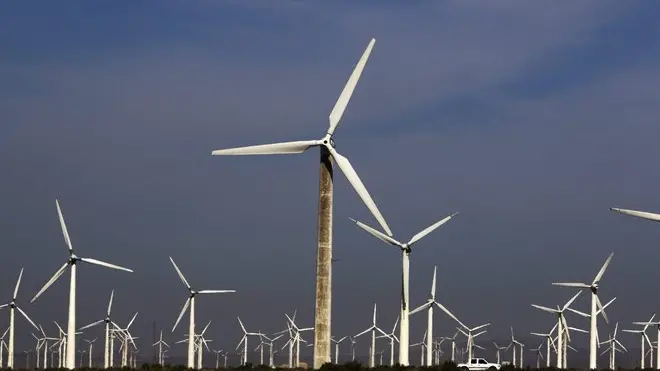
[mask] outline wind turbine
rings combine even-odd
[[[451,362],[455,362],[456,348],[456,338],[460,332],[460,331],[457,330],[455,334],[451,337],[443,337],[444,339],[452,341],[451,342]]]
[[[44,349],[43,356],[43,362],[42,364],[44,369],[47,369],[48,341],[51,340],[57,341],[57,338],[48,337],[43,329],[41,325],[39,325],[39,329],[42,337],[37,337],[36,335],[32,334],[37,340],[36,359],[36,366],[38,369],[39,365],[40,355],[39,351],[42,347]],[[1,360],[2,357],[0,355],[0,364],[2,363]]]
[[[598,346],[597,333],[597,312],[600,308],[604,320],[608,323],[608,319],[598,296],[597,293],[599,286],[599,282],[603,275],[613,256],[612,252],[608,257],[591,284],[583,283],[553,283],[553,285],[559,286],[579,288],[582,289],[589,289],[591,292],[590,333],[589,369],[596,369],[597,367]]]
[[[463,324],[445,307],[435,300],[436,282],[436,274],[437,266],[434,266],[432,285],[430,295],[426,303],[410,312],[409,315],[413,315],[425,309],[427,310],[427,349],[433,349],[432,343],[433,341],[433,306],[435,305],[442,310],[459,324],[467,329],[467,327]],[[426,364],[431,366],[433,353],[432,351],[426,351]],[[401,355],[402,344],[400,342],[400,347],[399,351]],[[406,291],[407,289],[407,283],[406,285]]]
[[[536,332],[529,333],[532,335],[544,337],[546,342],[546,368],[550,368],[550,349],[551,345],[555,350],[557,352],[552,335],[552,334],[555,330],[557,328],[558,324],[556,323],[550,331],[550,332],[546,334],[540,333],[534,333]]]
[[[88,362],[88,366],[91,370],[92,366],[92,355],[93,343],[98,339],[96,338],[92,339],[94,340],[82,339],[89,344],[88,354],[89,356]]]
[[[454,217],[459,213],[455,213],[431,225],[413,236],[407,243],[403,243],[391,237],[391,233],[385,234],[361,222],[351,218],[354,223],[368,233],[384,242],[400,248],[402,252],[402,286],[400,335],[399,336],[400,343],[399,352],[399,364],[406,366],[409,364],[409,356],[408,352],[409,344],[409,277],[410,255],[412,250],[412,246],[421,239]],[[432,309],[429,313],[429,321],[432,321]],[[435,296],[434,285],[431,296]],[[432,341],[432,336],[429,336],[429,341]]]
[[[243,345],[243,357],[242,364],[245,365],[247,364],[248,340],[248,336],[260,336],[264,335],[260,333],[247,332],[242,322],[239,317],[237,317],[240,325],[244,333],[243,337],[241,339],[236,348],[237,349],[239,348],[242,343]]]
[[[472,359],[474,343],[474,338],[486,332],[487,330],[480,331],[476,334],[473,334],[474,331],[484,328],[490,325],[490,323],[486,323],[475,327],[474,328],[470,328],[466,326],[461,324],[465,329],[467,333],[461,329],[457,328],[461,333],[467,337],[468,360]]]
[[[135,344],[134,339],[138,339],[132,336],[128,330],[132,324],[135,320],[139,312],[136,312],[126,327],[127,328],[122,328],[114,322],[112,322],[113,326],[118,330],[117,332],[122,338],[122,367],[128,366],[128,355],[129,347],[128,349],[129,341],[136,348],[137,348]]]
[[[281,334],[273,338],[269,338],[268,336],[262,334],[261,336],[262,338],[267,340],[267,341],[263,343],[269,347],[269,365],[270,367],[274,367],[274,355],[273,348],[274,342],[283,336],[283,334]]]
[[[9,327],[8,327],[0,338],[0,369],[3,368],[4,368],[4,361],[3,359],[4,349],[7,349],[8,351],[7,345],[4,339],[7,334],[9,330]]]
[[[375,349],[376,331],[380,332],[383,335],[387,336],[387,334],[376,325],[376,310],[377,312],[376,304],[374,304],[373,317],[373,321],[372,325],[363,331],[353,337],[356,338],[371,331],[371,344],[369,358],[369,367],[375,367]]]
[[[379,338],[387,338],[389,339],[390,347],[390,366],[394,366],[394,345],[395,341],[399,343],[399,339],[396,337],[395,332],[399,321],[399,317],[397,317],[391,333],[384,335],[377,336],[377,340]]]
[[[291,318],[285,313],[287,319],[290,324],[290,329],[295,333],[294,340],[296,348],[296,352],[295,367],[299,367],[300,363],[299,358],[300,360],[300,341],[306,342],[301,338],[300,333],[306,331],[313,331],[314,329],[313,327],[307,328],[300,328],[295,324],[294,319]],[[295,312],[294,315],[295,317]]]
[[[62,265],[33,298],[32,303],[55,282],[64,273],[67,268],[70,268],[70,280],[69,301],[68,316],[67,337],[68,335],[67,343],[73,346],[67,347],[65,368],[71,369],[75,369],[75,357],[76,351],[75,347],[76,323],[76,268],[78,262],[83,262],[108,268],[130,272],[134,272],[130,269],[108,263],[95,259],[78,257],[74,252],[71,241],[61,210],[58,199],[56,203],[59,219],[65,242],[68,248],[69,256],[66,262]]]
[[[302,153],[312,147],[320,147],[320,165],[317,261],[315,312],[314,369],[319,369],[323,364],[331,362],[331,336],[330,331],[332,243],[333,164],[334,160],[358,194],[387,234],[392,234],[386,222],[349,160],[336,151],[333,135],[341,119],[369,57],[376,40],[372,39],[366,49],[351,75],[329,116],[329,126],[325,135],[320,139],[269,144],[219,150],[214,150],[211,155],[256,155],[297,154]]]
[[[640,325],[648,326],[651,325],[655,325],[657,329],[657,339],[655,343],[657,344],[660,340],[660,322],[656,321],[654,322],[648,321],[650,322],[633,322],[633,324]],[[659,349],[656,353],[656,369],[660,369],[660,348],[657,349]],[[616,326],[615,328],[615,336],[616,334]],[[650,348],[653,349],[653,347]]]
[[[80,328],[79,330],[84,330],[105,322],[105,330],[104,343],[105,341],[104,350],[104,368],[110,368],[110,334],[111,331],[110,326],[112,321],[110,317],[114,293],[112,289],[107,309],[106,317],[103,319],[94,322]]]
[[[554,309],[534,304],[531,304],[531,306],[549,313],[553,313],[557,315],[557,326],[558,332],[557,339],[558,343],[557,348],[557,368],[563,368],[564,363],[563,360],[563,334],[566,330],[566,336],[570,342],[570,334],[568,330],[568,326],[566,320],[564,316],[564,312],[577,298],[583,291],[578,291],[561,309],[557,304],[557,309]]]
[[[193,340],[188,341],[187,364],[188,368],[195,368],[194,349],[195,323],[195,296],[198,294],[209,294],[232,293],[237,292],[234,290],[194,290],[190,285],[172,258],[171,256],[169,259],[184,285],[186,286],[189,292],[189,295],[172,329],[173,333],[179,322],[190,305],[188,338]]]
[[[622,349],[627,352],[627,350],[616,338],[618,327],[618,321],[615,325],[614,332],[610,334],[609,339],[600,343],[601,344],[608,344],[608,348],[601,355],[606,354],[609,350],[609,370],[616,370],[615,365],[616,351],[622,351],[618,347]]]
[[[163,332],[161,329],[160,334],[160,339],[151,346],[157,346],[158,344],[158,361],[161,366],[164,366],[163,350],[163,346],[165,346],[169,348],[169,346],[163,339]]]
[[[501,362],[500,351],[508,349],[508,347],[499,346],[496,342],[493,341],[496,351],[496,363],[500,364]],[[447,338],[443,338],[443,340],[445,339]]]
[[[336,341],[333,336],[333,338],[331,338],[331,341],[335,343],[335,364],[339,365],[339,344],[346,339],[347,339],[347,336],[345,336]]]
[[[0,305],[0,309],[7,307],[11,308],[10,309],[9,341],[8,351],[8,355],[7,368],[14,368],[14,353],[15,331],[15,310],[18,310],[21,315],[36,329],[39,330],[39,329],[36,325],[27,315],[21,308],[17,306],[16,302],[18,291],[22,277],[23,272],[23,268],[21,268],[15,287],[12,298],[10,302],[6,304]]]
[[[543,341],[542,341],[537,348],[530,349],[530,351],[531,351],[535,352],[537,356],[536,363],[536,368],[539,369],[541,368],[541,364],[540,362],[543,358],[543,356],[541,352],[541,349],[543,345]],[[522,353],[522,348],[521,351]]]
[[[640,334],[641,338],[641,359],[640,368],[643,369],[645,368],[645,341],[652,347],[651,341],[650,340],[645,332],[651,323],[653,323],[653,319],[656,317],[654,313],[651,318],[645,324],[642,330],[628,330],[624,329],[623,332],[636,333]]]

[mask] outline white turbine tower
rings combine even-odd
[[[432,344],[433,340],[433,306],[436,306],[442,310],[459,324],[464,327],[467,328],[464,324],[459,321],[447,308],[435,300],[436,282],[436,273],[437,267],[434,266],[432,285],[430,295],[426,303],[410,312],[409,315],[413,315],[423,310],[427,310],[427,335],[426,342],[427,340],[426,348],[432,350],[433,348]],[[433,351],[426,351],[426,364],[430,366],[432,362]],[[400,353],[402,346],[400,342]]]
[[[557,286],[571,287],[585,289],[589,289],[591,293],[590,332],[590,340],[589,363],[590,369],[596,369],[597,367],[598,346],[597,333],[597,311],[600,310],[606,323],[608,323],[608,319],[598,296],[597,293],[599,286],[599,282],[603,275],[613,256],[612,252],[608,257],[591,284],[583,283],[552,283]]]
[[[110,345],[111,331],[110,326],[112,321],[110,317],[113,299],[114,294],[114,290],[112,290],[111,293],[107,309],[106,317],[105,318],[89,324],[80,328],[81,331],[92,327],[105,322],[104,349],[104,368],[110,368]]]
[[[67,347],[65,368],[74,369],[76,361],[75,357],[76,353],[75,345],[76,325],[76,268],[78,262],[83,262],[108,268],[130,272],[134,272],[130,269],[108,263],[95,259],[78,257],[74,252],[71,241],[61,210],[58,199],[56,203],[59,219],[65,242],[68,248],[69,256],[67,260],[46,283],[31,301],[33,302],[55,282],[65,271],[69,266],[70,270],[70,279],[69,302],[68,314],[67,341],[71,346]]]
[[[187,363],[187,367],[191,369],[195,367],[194,351],[195,341],[194,343],[195,327],[195,296],[198,294],[209,294],[232,293],[237,292],[234,290],[194,290],[190,285],[172,258],[170,257],[169,259],[184,285],[188,288],[189,295],[172,329],[173,333],[181,319],[190,305],[188,339],[193,339],[188,342]]]
[[[448,221],[458,213],[455,213],[435,223],[413,236],[407,243],[402,243],[391,237],[391,233],[385,234],[363,223],[351,218],[358,226],[377,238],[392,245],[400,248],[402,252],[402,287],[401,310],[400,318],[401,318],[399,339],[400,343],[399,350],[399,364],[405,366],[409,366],[409,356],[408,352],[409,344],[409,283],[409,276],[410,254],[412,250],[412,246],[421,239]],[[429,342],[433,338],[429,335]],[[432,312],[428,315],[432,318]]]
[[[616,338],[618,327],[618,321],[615,325],[614,332],[610,334],[609,339],[599,344],[609,344],[608,348],[601,355],[605,354],[605,353],[609,352],[609,370],[616,370],[616,351],[622,352],[623,351],[627,352],[627,350]]]
[[[373,321],[372,325],[363,331],[353,337],[356,338],[371,331],[372,338],[371,336],[371,342],[369,358],[369,367],[375,367],[375,349],[376,331],[380,332],[382,335],[387,336],[387,334],[376,325],[376,310],[377,312],[376,304],[374,304],[373,317]]]
[[[15,348],[14,344],[15,342],[15,310],[17,310],[35,329],[40,330],[36,325],[27,315],[21,308],[16,305],[16,302],[18,291],[22,277],[23,272],[23,268],[21,268],[15,287],[12,298],[10,302],[6,304],[0,305],[0,309],[2,308],[9,307],[10,309],[9,339],[7,367],[10,368],[14,368]],[[0,351],[1,354],[1,348]]]
[[[501,356],[500,352],[503,350],[509,349],[507,348],[509,347],[500,346],[495,342],[493,341],[496,351],[496,363],[500,364],[501,362]],[[446,340],[448,338],[443,338],[443,340]]]
[[[391,236],[390,229],[364,185],[348,159],[336,151],[333,136],[357,84],[375,43],[375,39],[372,39],[366,49],[351,75],[329,116],[329,126],[326,133],[321,139],[278,143],[212,151],[212,155],[255,155],[300,154],[312,147],[320,147],[320,166],[318,226],[317,265],[315,311],[314,369],[319,369],[322,365],[331,361],[331,335],[330,330],[331,312],[332,226],[333,172],[333,159],[384,230]]]

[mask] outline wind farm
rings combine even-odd
[[[407,7],[284,2],[279,5],[231,2],[223,4],[159,4],[149,11],[126,3],[136,20],[119,11],[102,14],[96,9],[45,6],[35,23],[35,10],[12,4],[1,41],[10,41],[0,62],[0,111],[6,124],[0,127],[0,241],[5,269],[0,274],[0,369],[320,369],[433,368],[460,371],[547,369],[604,370],[660,368],[660,299],[656,298],[659,220],[657,127],[660,71],[656,66],[656,46],[641,35],[649,35],[656,6],[559,4],[552,11],[532,5],[421,4]]]

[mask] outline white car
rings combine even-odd
[[[501,369],[501,365],[496,363],[490,363],[482,358],[472,358],[466,363],[459,363],[457,366],[459,370],[468,371],[466,370],[472,371],[476,371],[487,370],[492,371]]]

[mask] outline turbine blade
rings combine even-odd
[[[79,260],[87,263],[105,267],[117,270],[120,270],[133,273],[133,270],[126,268],[113,264],[101,261],[96,259],[90,258],[79,258]]]
[[[188,308],[190,304],[191,299],[192,298],[188,297],[172,329],[172,332],[175,332],[174,331],[181,319],[184,314]]]
[[[582,292],[580,289],[565,305],[564,304],[563,310],[567,309],[577,298]]]
[[[16,299],[19,288],[21,281],[23,272],[23,268],[21,268],[14,290],[12,299],[14,300]]]
[[[485,327],[490,325],[490,323],[486,323],[488,324],[484,324],[476,327],[470,330],[472,331],[473,331],[473,332],[477,330]],[[474,336],[476,336],[475,334]]]
[[[534,304],[531,304],[532,307],[548,312],[553,313],[559,313],[559,311],[558,310],[546,307]]]
[[[606,323],[609,324],[609,321],[604,308],[597,294],[595,297],[598,310],[596,314],[601,313]]]
[[[126,330],[127,334],[128,332],[128,328],[130,328],[130,327],[136,318],[139,312],[136,312],[132,318],[129,322],[125,330]]]
[[[592,287],[591,286],[583,283],[552,283],[552,285],[558,286],[569,287],[588,288]]]
[[[593,281],[592,285],[594,285],[598,283],[602,277],[608,265],[609,265],[614,253],[612,252],[608,257],[596,276]]]
[[[61,227],[65,241],[70,252],[71,250],[72,252],[72,245],[66,225],[61,210],[58,199],[56,199],[56,205],[59,219],[61,226]]]
[[[571,341],[570,332],[568,329],[569,327],[563,314],[560,316],[562,323],[563,327],[566,333],[567,338],[569,342]]]
[[[410,311],[409,315],[411,316],[425,309],[427,309],[434,304],[432,303],[434,302],[428,302],[418,307],[411,311]]]
[[[658,214],[647,212],[633,210],[617,208],[610,208],[610,210],[621,213],[627,215],[654,221],[660,221],[660,214]]]
[[[465,325],[454,315],[445,307],[441,304],[436,301],[434,301],[434,304],[447,314],[449,316],[453,319],[460,325],[464,328],[469,330],[469,328]]]
[[[114,288],[111,292],[111,294],[107,310],[107,314],[108,318],[110,316],[111,310],[113,300],[114,292]]]
[[[240,317],[237,317],[237,318],[242,329],[245,334],[247,334],[247,332],[241,320],[240,321]]]
[[[340,154],[333,148],[329,147],[330,152],[341,170],[367,207],[371,212],[379,223],[387,235],[392,236],[392,233],[387,223],[356,172],[348,159]]]
[[[62,265],[60,269],[58,269],[55,273],[44,285],[39,291],[31,300],[31,302],[33,302],[44,292],[63,274],[69,263],[68,264],[68,261]]]
[[[178,267],[172,258],[173,257],[169,257],[170,260],[175,269],[181,280],[184,284],[190,291],[191,287]]]
[[[367,333],[372,330],[372,327],[374,326],[372,326],[370,327],[365,330],[354,336],[352,337],[356,338]]]
[[[348,218],[352,221],[358,226],[372,235],[377,238],[383,241],[392,245],[400,247],[402,244],[398,241],[389,236],[363,223],[352,218]]]
[[[375,43],[375,39],[372,38],[363,54],[358,62],[339,97],[329,116],[329,123],[328,134],[332,135],[337,127],[348,104],[355,88],[363,71]]]
[[[566,309],[574,313],[584,317],[589,318],[590,316],[590,315],[580,311],[576,310],[572,308],[568,308]]]
[[[80,328],[79,327],[79,331],[81,331],[92,327],[105,322],[105,320],[99,320],[95,322],[94,322]]]
[[[430,296],[433,301],[435,301],[436,283],[436,276],[437,266],[434,266],[433,277],[432,281],[431,296]]]
[[[459,213],[454,213],[450,215],[439,221],[435,223],[418,233],[412,237],[408,243],[409,246],[411,246],[421,239],[439,227],[447,222],[452,218],[458,214]]]
[[[297,141],[276,143],[241,147],[226,149],[221,149],[212,151],[212,155],[262,155],[285,154],[297,154],[302,153],[313,146],[319,145],[318,140],[308,140],[306,141]]]
[[[234,293],[237,291],[235,290],[201,290],[196,292],[196,293],[201,294],[211,294],[228,293]]]
[[[39,330],[39,328],[29,317],[20,307],[16,306],[16,308],[23,316],[35,329]]]
[[[203,336],[210,325],[211,323],[211,322],[210,320],[204,328],[200,335]]]

